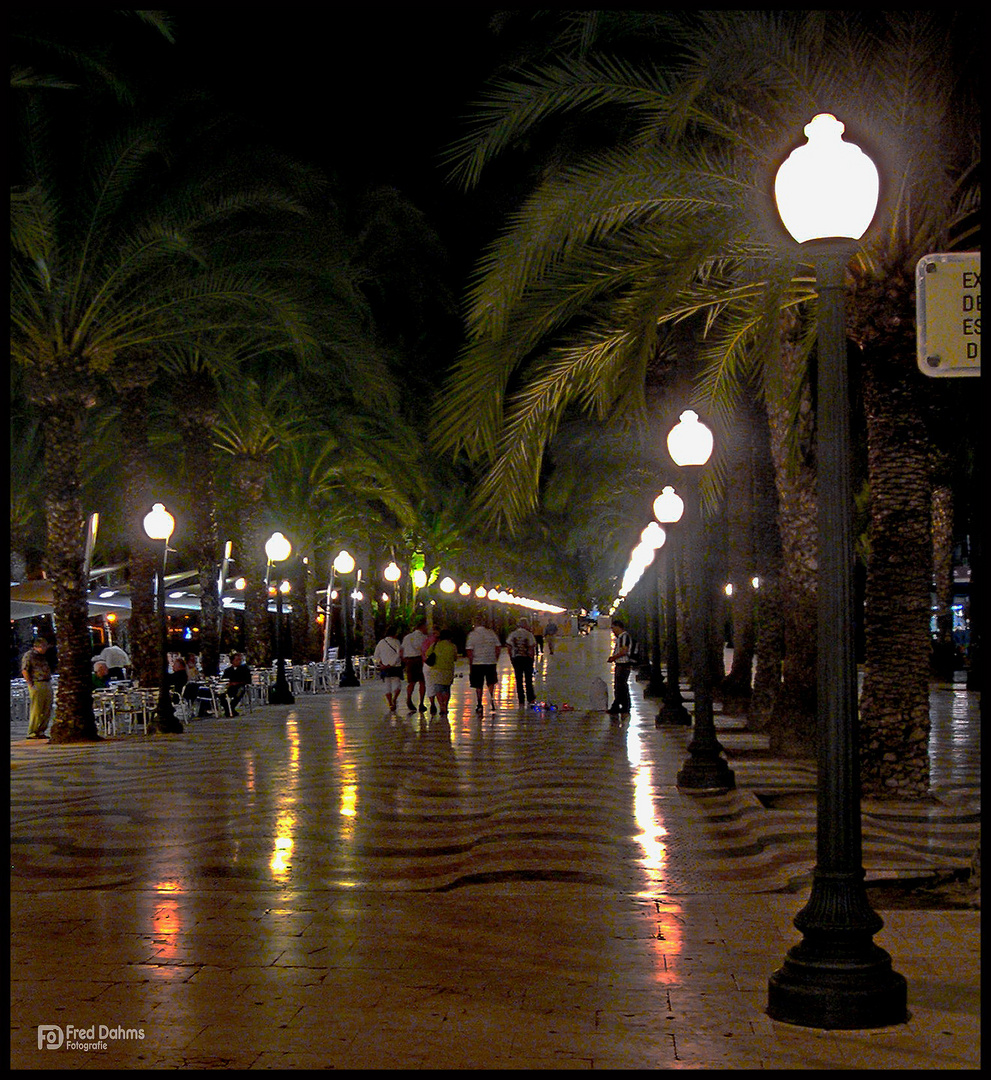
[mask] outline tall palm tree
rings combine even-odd
[[[161,189],[164,131],[161,124],[146,124],[106,137],[81,131],[78,157],[61,144],[53,154],[38,112],[29,106],[22,179],[12,203],[11,358],[24,367],[26,395],[41,415],[45,441],[47,549],[59,637],[60,681],[53,741],[95,738],[90,692],[86,591],[83,576],[83,518],[79,494],[78,443],[85,411],[97,401],[102,374],[155,362],[157,351],[174,342],[265,324],[288,341],[310,341],[290,303],[258,273],[234,270],[221,257],[223,224],[257,200],[232,192],[230,175],[217,175],[213,186],[199,184],[166,194]]]
[[[500,80],[482,107],[477,127],[455,151],[462,179],[473,184],[490,158],[552,116],[571,123],[568,138],[481,264],[470,296],[468,349],[451,382],[443,421],[444,443],[485,457],[492,462],[480,495],[490,513],[519,516],[534,504],[544,448],[570,402],[598,417],[642,407],[642,387],[658,324],[701,314],[707,319],[703,356],[710,368],[698,391],[714,409],[729,408],[739,386],[756,377],[767,390],[770,359],[787,358],[793,374],[781,386],[780,405],[797,418],[802,383],[793,376],[814,340],[815,281],[777,241],[769,197],[770,172],[788,140],[816,112],[831,108],[874,145],[884,148],[888,198],[853,264],[854,296],[853,340],[892,357],[864,379],[870,422],[873,543],[907,513],[925,523],[928,503],[912,485],[919,471],[913,420],[889,424],[895,401],[918,415],[917,401],[896,390],[896,371],[911,382],[913,351],[891,331],[911,325],[907,285],[918,254],[939,248],[941,230],[958,212],[971,210],[976,184],[970,169],[977,157],[971,66],[961,59],[952,21],[929,13],[703,12],[655,19],[678,62],[660,65],[581,53]],[[891,553],[883,545],[868,583],[868,672],[863,705],[870,790],[882,789],[894,747],[924,747],[928,696],[921,585],[897,559],[880,569]],[[905,598],[896,608],[906,633],[884,640],[880,621],[886,597]],[[789,423],[790,461],[813,463],[814,445]],[[795,334],[780,343],[780,313],[800,312]],[[602,119],[581,145],[574,136],[578,118]],[[807,542],[794,560],[785,547],[786,565],[812,565]],[[925,787],[924,766],[907,783],[914,792]],[[911,560],[929,566],[913,540]]]

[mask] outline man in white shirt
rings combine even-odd
[[[614,701],[608,711],[612,714],[629,714],[631,710],[631,701],[628,685],[632,664],[632,639],[623,622],[618,618],[613,618],[611,625],[612,632],[615,638],[613,653],[608,657],[608,662],[614,663]]]
[[[517,627],[506,637],[506,646],[514,669],[519,702],[521,706],[534,703],[535,697],[533,682],[534,659],[536,654],[536,638],[530,630],[527,619],[519,618]]]
[[[495,709],[494,689],[497,679],[497,662],[501,647],[500,640],[493,630],[485,626],[485,615],[481,612],[475,616],[475,625],[466,640],[466,652],[469,662],[469,684],[476,691],[477,705],[476,712],[482,714],[483,686],[488,685],[491,709]]]
[[[94,663],[100,660],[108,666],[110,678],[125,678],[125,668],[131,667],[131,662],[125,651],[115,645],[107,645],[102,652],[93,658]]]
[[[401,646],[401,656],[407,683],[407,707],[410,713],[416,711],[412,697],[415,685],[419,685],[420,702],[419,712],[427,711],[424,702],[426,689],[423,668],[422,648],[426,638],[426,618],[421,616],[414,625],[414,629],[404,637]]]

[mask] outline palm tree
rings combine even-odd
[[[149,123],[106,138],[80,131],[82,148],[77,159],[63,145],[51,161],[42,124],[28,124],[23,180],[12,202],[12,360],[24,367],[27,399],[40,411],[45,440],[47,548],[59,636],[60,682],[53,741],[95,738],[90,696],[86,593],[83,578],[83,518],[79,495],[78,440],[85,411],[98,400],[100,377],[111,370],[124,372],[152,365],[166,345],[264,324],[290,341],[310,341],[292,307],[260,274],[230,269],[221,258],[223,224],[258,200],[231,191],[231,175],[214,174],[212,185],[200,183],[171,191],[156,190],[162,178],[164,126]]]
[[[503,236],[482,260],[469,300],[470,344],[450,383],[443,423],[444,444],[484,457],[491,465],[480,492],[483,510],[517,520],[535,504],[544,448],[571,402],[598,417],[642,408],[642,388],[660,324],[698,315],[707,319],[703,359],[709,366],[698,393],[715,411],[729,409],[741,386],[756,378],[785,423],[772,421],[772,433],[788,434],[790,467],[814,465],[811,423],[800,407],[802,362],[814,340],[815,283],[777,243],[769,200],[769,173],[788,139],[814,113],[829,107],[885,152],[890,195],[853,265],[855,306],[865,317],[852,319],[852,340],[891,357],[864,379],[870,422],[874,574],[868,579],[868,672],[863,705],[866,750],[875,767],[864,779],[876,791],[894,747],[925,746],[928,644],[920,633],[923,590],[900,563],[875,545],[906,513],[925,523],[928,503],[918,488],[917,423],[888,424],[895,402],[920,415],[910,392],[896,394],[897,372],[910,381],[913,351],[891,331],[911,326],[907,287],[917,254],[938,248],[944,224],[974,205],[974,106],[951,22],[929,13],[704,12],[656,20],[680,59],[668,67],[584,54],[511,76],[494,85],[476,129],[455,152],[462,179],[473,184],[491,157],[551,116],[573,122],[556,161],[548,165]],[[813,588],[814,542],[793,550],[785,537],[785,559],[801,596]],[[782,512],[808,521],[807,484],[790,493],[782,484],[784,455],[777,461]],[[905,598],[896,611],[907,632],[887,640],[879,631],[885,597]],[[574,154],[576,117],[604,120]],[[915,539],[905,549],[918,566],[929,567]],[[781,313],[794,328],[781,340]],[[809,640],[807,621],[792,641]]]

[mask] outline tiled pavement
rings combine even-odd
[[[510,672],[503,670],[497,711],[477,719],[458,679],[450,718],[388,717],[378,684],[298,699],[294,707],[265,707],[234,721],[200,721],[182,736],[129,736],[94,747],[54,748],[12,737],[12,1066],[16,1068],[970,1068],[979,1066],[979,910],[881,910],[886,924],[876,939],[909,982],[909,1023],[875,1031],[822,1031],[779,1024],[765,1015],[767,979],[800,936],[790,923],[807,896],[814,851],[814,768],[768,758],[765,741],[729,719],[717,722],[738,783],[727,795],[683,795],[674,784],[689,732],[653,728],[655,705],[634,692],[634,714],[627,724],[584,711],[589,678],[606,674],[606,634],[563,643],[542,665],[537,693],[559,709],[543,713],[516,710]],[[979,836],[979,711],[975,695],[940,687],[933,690],[933,801],[864,804],[864,860],[869,882],[965,868]],[[72,1026],[94,1034],[67,1039],[58,1049],[38,1048],[42,1024],[53,1046]]]

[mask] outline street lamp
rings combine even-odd
[[[181,733],[183,728],[174,711],[169,690],[167,615],[165,605],[165,576],[167,564],[168,542],[174,530],[175,520],[162,503],[154,503],[152,510],[143,518],[143,526],[149,538],[163,543],[163,559],[157,585],[157,602],[160,624],[160,647],[161,651],[160,682],[156,715],[153,721],[153,730],[159,733]]]
[[[671,485],[664,487],[661,494],[654,500],[653,507],[655,518],[663,525],[667,525],[672,535],[672,542],[666,553],[665,591],[666,595],[666,673],[663,694],[663,705],[655,719],[655,726],[666,724],[687,725],[691,723],[690,715],[684,705],[680,690],[680,671],[677,626],[677,607],[675,569],[678,535],[678,530],[670,530],[670,526],[680,521],[684,512],[684,502]]]
[[[401,577],[402,571],[393,559],[383,571],[383,576],[393,589],[393,596],[397,591],[397,584]],[[382,597],[383,602],[392,604],[392,598],[387,594],[383,592]]]
[[[692,738],[688,746],[689,755],[677,777],[677,786],[694,790],[727,790],[735,786],[735,778],[721,754],[723,748],[716,738],[713,714],[711,676],[709,660],[709,638],[711,627],[711,607],[709,557],[700,505],[699,470],[709,461],[713,447],[713,435],[693,410],[685,410],[667,438],[668,451],[675,464],[684,469],[690,480],[687,507],[689,532],[698,542],[697,557],[688,561],[691,626],[692,680],[694,701]]]
[[[277,670],[276,681],[269,694],[270,704],[293,704],[295,699],[286,679],[283,652],[281,645],[282,607],[282,588],[276,588],[277,611],[276,616],[276,631],[275,640],[277,660]],[[287,560],[292,552],[291,542],[280,532],[276,532],[266,541],[265,548],[269,572],[274,563]]]
[[[656,698],[663,695],[664,685],[660,659],[661,650],[659,621],[661,600],[659,571],[655,569],[652,577],[650,630],[650,672],[648,684],[644,691],[644,697]],[[641,531],[641,544],[646,545],[656,552],[666,543],[666,532],[656,521],[652,521]]]
[[[774,191],[783,224],[802,247],[802,258],[815,263],[818,291],[817,458],[818,463],[817,702],[818,750],[817,809],[817,859],[809,901],[793,920],[804,940],[789,951],[782,967],[768,979],[768,1013],[773,1019],[819,1028],[873,1028],[907,1021],[907,986],[904,978],[892,970],[890,956],[871,940],[884,923],[867,901],[862,862],[858,744],[858,710],[854,636],[853,541],[845,319],[845,279],[847,263],[875,214],[879,189],[878,169],[859,148],[841,138],[845,126],[830,114],[818,114],[804,129],[809,143],[795,150],[778,170]]]
[[[347,594],[349,590],[345,588],[342,593],[342,620],[344,625],[345,665],[339,682],[339,686],[348,687],[360,686],[360,682],[354,670],[351,652],[351,638],[348,613]],[[342,549],[336,557],[333,566],[335,572],[339,575],[343,576],[351,573],[355,567],[355,560],[347,551]]]

